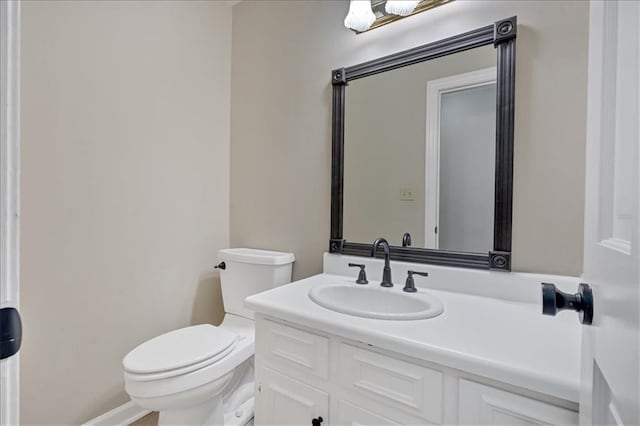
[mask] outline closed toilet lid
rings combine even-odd
[[[123,366],[126,371],[133,373],[155,373],[177,369],[196,364],[217,356],[235,343],[236,336],[231,332],[208,324],[204,324],[180,329],[161,335],[141,344],[126,355],[123,361]]]

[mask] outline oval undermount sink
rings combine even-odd
[[[418,291],[417,293],[405,293],[399,288],[383,288],[375,284],[363,285],[334,284],[330,285],[313,287],[309,292],[308,297],[317,304],[327,309],[350,315],[368,318],[392,320],[415,320],[431,318],[440,315],[444,309],[442,302],[435,296]]]

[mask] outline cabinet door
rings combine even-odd
[[[322,426],[328,425],[328,406],[329,398],[328,393],[324,392],[300,382],[289,378],[268,368],[263,368],[260,382],[258,386],[255,420],[256,425],[311,425],[314,418],[323,417]]]
[[[459,402],[458,413],[460,425],[578,425],[578,413],[533,399],[469,381],[460,379],[459,386]]]

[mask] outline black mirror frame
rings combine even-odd
[[[371,252],[371,244],[350,242],[343,240],[344,131],[345,117],[345,89],[350,81],[478,47],[493,44],[497,51],[495,196],[493,249],[486,254],[438,250],[422,248],[392,246],[391,256],[393,260],[482,269],[511,271],[511,263],[514,119],[515,103],[515,42],[517,30],[517,20],[515,16],[475,30],[356,65],[332,71],[331,80],[333,86],[331,214],[331,234],[329,251],[333,253],[369,257]]]

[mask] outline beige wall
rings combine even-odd
[[[25,332],[22,352],[21,415],[23,424],[80,424],[126,401],[120,364],[123,356],[138,343],[161,333],[194,323],[218,322],[222,315],[218,275],[212,272],[217,250],[228,245],[230,55],[231,7],[221,2],[66,2],[38,1],[22,3],[22,306]]]
[[[231,245],[265,247],[294,251],[297,259],[294,268],[295,279],[321,271],[321,256],[328,246],[330,222],[330,162],[331,90],[329,79],[331,69],[351,65],[479,27],[516,14],[519,21],[516,94],[515,182],[513,234],[514,270],[577,275],[582,269],[584,166],[586,103],[586,71],[588,2],[490,1],[457,1],[358,36],[342,27],[349,2],[345,1],[299,1],[277,2],[244,1],[233,7],[231,134]]]

